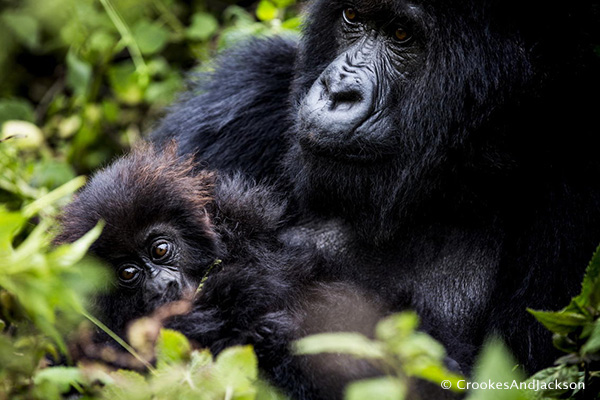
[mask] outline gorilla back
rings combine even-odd
[[[222,169],[239,169],[257,177],[275,180],[290,188],[299,213],[290,221],[288,239],[315,241],[349,266],[341,273],[394,303],[396,308],[416,308],[429,331],[447,344],[451,356],[468,368],[485,335],[498,331],[528,368],[535,369],[552,361],[550,337],[527,313],[525,308],[560,309],[577,290],[587,261],[600,239],[600,184],[593,177],[600,173],[599,159],[593,155],[599,144],[593,117],[599,108],[598,61],[592,45],[599,42],[592,0],[556,6],[536,0],[525,5],[513,1],[397,0],[320,1],[312,1],[300,45],[282,40],[255,41],[224,56],[217,71],[205,81],[202,94],[188,101],[165,120],[156,137],[180,136],[201,157]],[[255,106],[256,113],[240,133],[231,116],[246,115]],[[192,119],[206,121],[185,131],[172,128],[176,121]],[[230,75],[228,66],[244,58],[243,74]],[[288,148],[284,159],[259,155]],[[289,108],[279,107],[282,93],[289,97]],[[236,143],[251,140],[253,145],[245,150]],[[271,102],[258,93],[278,93]],[[258,73],[266,63],[274,73]],[[217,114],[212,103],[224,107]]]

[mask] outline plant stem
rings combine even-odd
[[[147,74],[147,67],[140,49],[131,32],[128,26],[116,9],[109,0],[99,0],[106,11],[109,17],[119,32],[129,51],[138,73],[143,74]]]
[[[107,334],[120,345],[128,352],[145,366],[151,373],[155,373],[156,371],[152,365],[139,354],[136,350],[117,335],[104,324],[99,320],[84,310],[81,310],[82,315],[89,320]]]

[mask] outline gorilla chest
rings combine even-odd
[[[428,240],[422,236],[423,242],[399,247],[399,253],[386,262],[385,268],[394,269],[394,283],[389,289],[390,298],[396,297],[398,306],[404,305],[418,311],[421,316],[434,326],[441,326],[456,334],[468,332],[470,327],[485,313],[494,288],[499,267],[499,245],[493,241],[487,241],[481,237],[475,237],[465,232],[454,232],[437,240]]]
[[[385,303],[390,305],[391,311],[414,309],[421,315],[424,326],[436,327],[457,335],[465,334],[485,312],[493,291],[499,267],[501,243],[500,235],[493,231],[481,229],[439,225],[413,229],[384,246],[375,246],[361,241],[354,237],[345,225],[329,222],[317,228],[315,224],[303,226],[295,232],[302,232],[301,239],[319,247],[331,262],[330,268],[335,271],[332,278],[349,279],[367,288]]]

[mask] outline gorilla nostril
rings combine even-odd
[[[180,286],[179,282],[175,281],[170,281],[172,282],[169,282],[165,290],[164,296],[166,299],[173,300],[177,299],[180,296],[181,292]]]
[[[331,93],[330,97],[331,103],[330,107],[330,111],[334,111],[342,106],[350,107],[363,101],[363,96],[359,90],[342,90]]]
[[[350,90],[351,91],[344,91],[332,94],[332,99],[334,102],[345,103],[355,103],[359,102],[363,100],[363,98],[362,94],[358,91],[354,91]]]

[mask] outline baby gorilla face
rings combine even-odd
[[[136,290],[143,286],[151,295],[146,298],[149,302],[155,298],[154,294],[163,294],[167,297],[171,297],[180,292],[180,282],[185,280],[184,276],[180,274],[177,268],[169,265],[176,252],[175,245],[169,237],[161,236],[153,241],[147,250],[149,256],[142,266],[132,261],[126,261],[118,267],[117,272],[119,283],[123,288]]]
[[[195,283],[193,277],[186,277],[184,265],[185,261],[182,255],[182,240],[176,234],[175,229],[160,224],[151,226],[150,235],[146,234],[145,229],[141,233],[141,238],[132,238],[127,250],[118,254],[108,254],[103,251],[99,252],[114,268],[118,290],[125,295],[134,296],[137,291],[140,295],[141,304],[145,306],[146,311],[150,311],[167,302],[179,299],[187,289],[192,290]],[[98,254],[98,247],[92,250]],[[103,243],[98,243],[99,248]]]
[[[136,149],[107,168],[97,173],[66,209],[62,216],[62,232],[57,239],[58,243],[72,242],[83,235],[100,221],[105,221],[105,226],[99,239],[91,246],[90,251],[110,265],[114,272],[114,286],[108,292],[98,295],[96,299],[97,312],[104,323],[122,337],[128,321],[150,314],[163,304],[182,298],[186,292],[193,292],[208,269],[217,257],[219,242],[213,230],[206,208],[211,206],[214,181],[213,175],[203,171],[195,174],[191,160],[178,158],[174,147],[158,152],[148,145]]]

